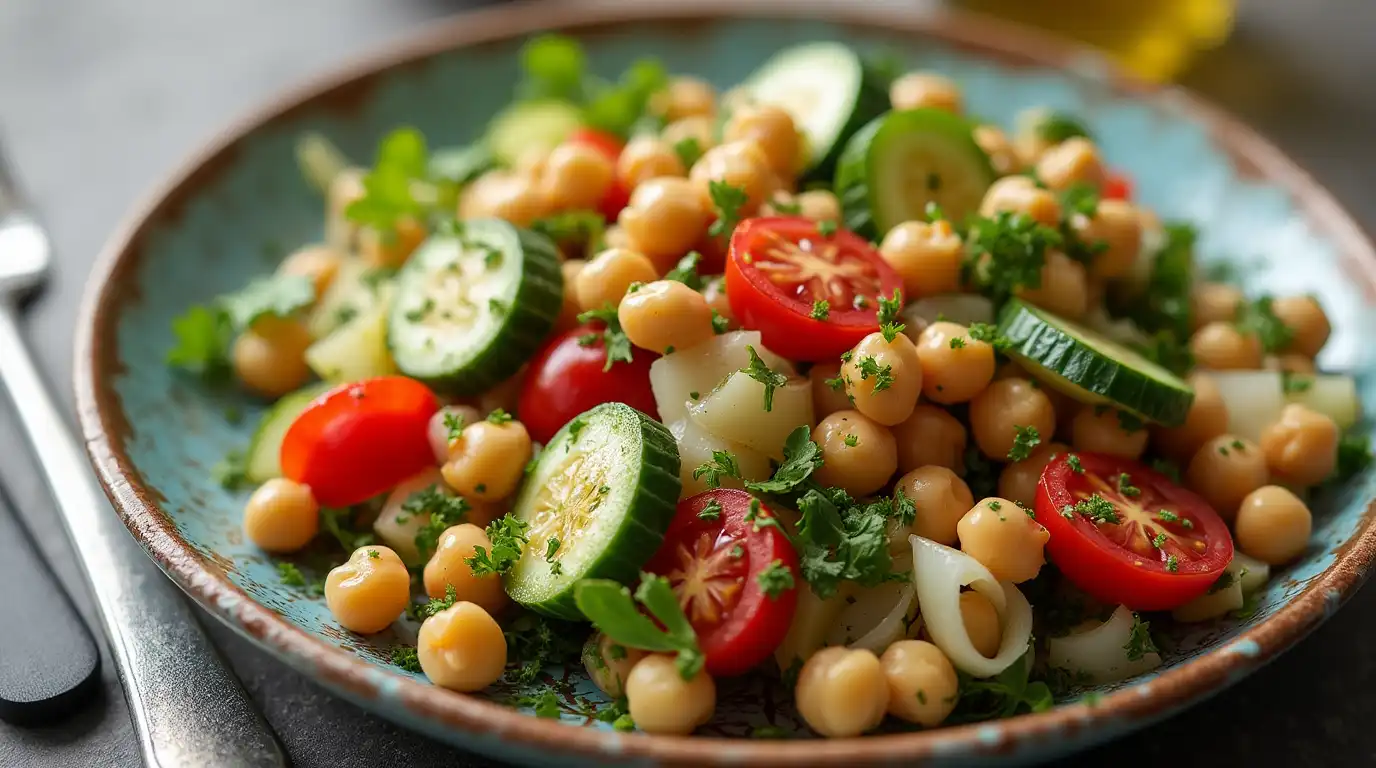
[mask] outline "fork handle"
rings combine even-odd
[[[21,335],[13,297],[0,298],[0,380],[9,393],[93,593],[126,698],[145,764],[157,768],[237,766],[263,767],[288,765],[274,734],[210,642],[183,596],[170,580],[151,570],[97,487],[90,466],[48,390]]]

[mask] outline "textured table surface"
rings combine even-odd
[[[282,87],[473,3],[420,0],[241,0],[233,3],[181,2],[177,0],[3,0],[0,4],[0,126],[19,172],[50,225],[60,264],[49,290],[32,310],[28,331],[47,374],[70,407],[71,341],[76,308],[90,261],[131,204],[217,128]],[[1329,186],[1369,231],[1376,231],[1376,85],[1370,75],[1376,68],[1376,3],[1338,0],[1246,0],[1235,40],[1200,63],[1185,81],[1256,125]],[[1376,764],[1376,654],[1368,650],[1376,633],[1376,588],[1369,587],[1307,641],[1262,671],[1186,713],[1068,763],[1118,766],[1234,764],[1303,766]],[[217,625],[211,631],[300,767],[491,765],[398,728],[333,697]],[[45,729],[21,729],[0,723],[0,766],[133,766],[138,759],[121,692],[107,663],[102,696],[74,720]],[[6,436],[0,474],[88,618],[91,607],[47,498],[19,441],[11,415],[0,410],[0,435]]]

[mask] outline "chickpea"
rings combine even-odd
[[[584,311],[606,307],[617,307],[633,283],[649,283],[658,279],[659,273],[654,264],[642,254],[625,249],[609,249],[601,252],[577,271],[572,285],[580,308]]]
[[[491,614],[499,612],[508,602],[501,578],[498,574],[475,575],[466,560],[476,555],[476,547],[481,546],[488,552],[492,552],[492,542],[481,527],[467,523],[447,528],[440,537],[436,551],[424,568],[423,581],[427,595],[433,599],[445,598],[447,588],[453,587],[458,599],[476,604]]]
[[[1030,177],[1018,175],[1005,177],[997,180],[986,191],[979,209],[979,215],[992,218],[1000,211],[1024,215],[1041,224],[1052,227],[1059,226],[1061,214],[1060,202],[1053,193],[1037,186]]]
[[[952,404],[971,400],[988,387],[995,372],[995,359],[993,347],[987,342],[970,338],[968,328],[955,323],[939,321],[927,326],[919,336],[916,347],[922,370],[922,393],[928,400],[943,404]]]
[[[1305,374],[1312,375],[1318,372],[1313,359],[1297,353],[1288,353],[1273,356],[1269,355],[1263,359],[1263,368],[1267,370],[1274,370],[1289,374]]]
[[[1274,566],[1279,566],[1298,558],[1306,549],[1312,530],[1312,514],[1303,501],[1287,488],[1268,484],[1246,495],[1238,509],[1234,527],[1237,544],[1244,554]]]
[[[1187,468],[1185,478],[1187,487],[1203,497],[1225,521],[1233,521],[1244,497],[1269,482],[1269,474],[1264,452],[1256,444],[1224,433],[1207,441],[1196,451]]]
[[[1166,455],[1177,460],[1185,460],[1191,457],[1205,441],[1227,432],[1228,410],[1221,393],[1214,379],[1205,373],[1193,372],[1187,380],[1196,395],[1183,424],[1171,428],[1159,427],[1153,429],[1153,445]]]
[[[823,418],[833,413],[854,408],[845,391],[844,383],[839,379],[840,362],[825,362],[814,365],[808,373],[813,395],[814,413],[816,417]],[[842,384],[835,389],[828,381]]]
[[[1072,226],[1082,240],[1088,243],[1103,243],[1105,248],[1093,257],[1090,267],[1090,276],[1099,279],[1114,279],[1122,277],[1131,271],[1140,254],[1142,234],[1142,226],[1136,208],[1126,201],[1109,199],[1099,201],[1095,214],[1092,218],[1077,214],[1072,221]]]
[[[1086,184],[1097,189],[1103,185],[1106,173],[1096,147],[1089,139],[1082,137],[1073,137],[1043,152],[1036,164],[1036,175],[1049,188],[1056,191],[1062,191],[1078,183]]]
[[[541,146],[531,146],[520,152],[512,165],[512,169],[519,175],[536,182],[545,174],[552,151],[549,147]]]
[[[347,630],[361,634],[373,634],[381,631],[397,620],[410,602],[410,576],[403,561],[392,549],[379,545],[370,545],[355,549],[347,562],[332,569],[327,576],[324,590],[327,606],[339,624]]]
[[[659,138],[647,135],[633,138],[624,148],[617,161],[616,176],[625,188],[632,190],[650,179],[664,177],[685,177],[687,170],[682,160],[672,145]]]
[[[655,268],[654,278],[672,268],[675,262],[697,243],[706,229],[711,208],[699,195],[696,184],[682,178],[664,177],[644,182],[635,189],[626,208],[620,212],[618,221],[632,246],[647,257]]]
[[[704,210],[713,210],[713,204],[709,186],[714,180],[745,190],[746,202],[738,211],[742,217],[752,216],[774,190],[777,184],[777,179],[769,164],[768,158],[758,144],[752,141],[737,141],[716,146],[706,151],[689,172],[689,178],[697,192]]]
[[[1021,159],[1009,138],[1000,128],[992,125],[981,125],[974,129],[973,136],[976,142],[989,158],[995,173],[1001,176],[1005,176],[1018,173],[1022,166]]]
[[[1077,320],[1085,315],[1089,307],[1089,280],[1084,265],[1057,251],[1047,251],[1040,277],[1040,285],[1036,287],[1019,286],[1014,293],[1028,302],[1071,320]]]
[[[299,275],[311,280],[317,299],[323,295],[333,281],[343,260],[342,256],[334,249],[324,245],[313,245],[298,250],[289,255],[278,268],[279,273],[285,275]]]
[[[1056,419],[1051,401],[1040,387],[1025,379],[1009,378],[993,382],[971,401],[969,413],[970,428],[976,443],[987,457],[1003,461],[1012,448],[1019,430],[1035,429],[1038,435],[1050,436],[1054,434]]]
[[[568,259],[561,263],[563,278],[563,287],[562,304],[559,316],[556,321],[554,334],[558,334],[578,326],[577,316],[584,310],[577,298],[576,284],[578,275],[588,263],[581,259]]]
[[[1007,464],[1000,473],[998,484],[998,491],[1001,496],[1019,503],[1028,508],[1033,508],[1036,502],[1037,486],[1043,469],[1055,456],[1063,456],[1070,452],[1070,447],[1060,443],[1049,442],[1038,445],[1025,459]]]
[[[895,493],[905,495],[916,507],[916,514],[910,532],[944,545],[953,546],[957,543],[957,524],[973,505],[973,497],[966,483],[947,467],[925,466],[911,470],[898,480],[895,487]],[[906,539],[903,530],[896,530],[893,538]]]
[[[647,733],[686,735],[710,720],[714,712],[716,701],[716,688],[713,679],[704,671],[699,671],[692,680],[684,681],[673,658],[662,654],[647,655],[632,667],[624,685],[631,716],[639,729]]]
[[[612,224],[606,228],[603,237],[603,241],[604,249],[620,249],[631,250],[630,240],[625,231],[619,224]]]
[[[1019,583],[1035,578],[1045,560],[1043,549],[1050,533],[1039,523],[1011,501],[1000,498],[986,498],[978,503],[961,518],[956,527],[962,550],[986,567],[997,580]]]
[[[1277,298],[1272,303],[1272,312],[1293,332],[1293,338],[1284,351],[1300,354],[1312,358],[1316,356],[1325,344],[1331,331],[1330,323],[1322,307],[1313,296],[1302,295]]]
[[[799,133],[790,114],[781,108],[773,105],[758,105],[743,108],[732,113],[723,130],[724,142],[753,141],[762,149],[770,169],[780,176],[790,178],[796,173],[801,145]]]
[[[895,334],[890,342],[881,331],[867,335],[851,352],[850,359],[840,367],[846,391],[855,409],[880,424],[891,426],[906,420],[911,414],[922,390],[922,370],[914,343],[902,333]]]
[[[650,105],[652,112],[662,117],[668,123],[692,117],[714,117],[717,109],[717,99],[715,89],[708,83],[695,77],[679,76],[673,79],[667,88],[652,97]]]
[[[776,193],[761,207],[760,215],[765,216],[796,215],[815,221],[825,221],[842,222],[842,213],[840,203],[834,193],[820,189],[807,191],[794,195],[781,191]],[[791,213],[796,205],[797,214]]]
[[[991,601],[981,593],[968,589],[960,594],[959,603],[963,624],[974,648],[984,657],[992,658],[997,655],[1001,643],[1002,633],[1000,617]]]
[[[312,374],[303,354],[313,341],[303,322],[293,319],[273,324],[270,337],[259,331],[261,323],[239,335],[234,341],[231,351],[231,359],[236,376],[245,387],[255,394],[271,398],[281,397],[303,386]]]
[[[455,419],[460,426],[470,425],[482,420],[483,416],[477,409],[469,405],[448,405],[443,407],[432,416],[426,431],[438,465],[447,461],[451,447],[449,421]]]
[[[1215,370],[1251,370],[1260,368],[1262,361],[1262,348],[1258,339],[1253,335],[1245,334],[1230,322],[1214,321],[1203,326],[1194,332],[1189,342],[1190,351],[1200,367]]]
[[[922,108],[936,108],[956,114],[961,114],[963,110],[963,98],[959,87],[949,78],[938,74],[925,72],[911,72],[896,78],[890,87],[890,99],[893,110],[908,110]]]
[[[641,348],[664,354],[676,349],[687,349],[714,337],[711,309],[702,295],[681,282],[670,280],[657,280],[634,289],[621,300],[618,310],[618,319],[631,343]]]
[[[417,656],[423,671],[431,682],[446,689],[462,692],[478,691],[497,681],[504,672],[507,660],[507,644],[501,627],[484,609],[472,603],[461,601],[422,622],[417,641]]]
[[[671,146],[676,146],[683,142],[688,141],[695,143],[699,151],[704,152],[717,145],[717,128],[714,118],[709,116],[692,116],[668,123],[661,133],[661,138]]]
[[[813,429],[812,438],[819,446],[825,463],[817,472],[817,478],[823,485],[840,487],[855,497],[867,495],[884,486],[897,468],[897,451],[893,436],[888,429],[855,410],[842,410],[827,416]]]
[[[964,457],[967,444],[967,431],[962,422],[943,409],[935,406],[919,403],[908,419],[892,428],[898,451],[899,471],[907,472],[922,467],[932,465],[948,468],[958,475],[963,475],[965,470]]]
[[[1334,470],[1341,431],[1332,418],[1298,403],[1293,403],[1284,407],[1279,420],[1265,428],[1260,437],[1260,445],[1270,472],[1278,479],[1295,486],[1304,487],[1317,484],[1327,478]]]
[[[564,143],[555,148],[550,154],[540,181],[541,191],[549,206],[555,210],[596,209],[615,180],[616,169],[611,159],[601,151],[585,143]]]
[[[1245,298],[1243,292],[1235,286],[1223,283],[1200,282],[1193,286],[1191,293],[1191,321],[1192,330],[1197,330],[1205,325],[1217,322],[1230,323],[1236,318]]]
[[[734,318],[725,289],[724,277],[718,276],[706,281],[702,293],[710,309],[715,311],[721,317],[733,322]]]
[[[963,246],[960,236],[952,229],[950,222],[942,219],[931,223],[916,221],[901,222],[885,235],[879,249],[880,255],[903,279],[905,296],[910,299],[956,292],[960,287]]]
[[[1125,414],[1117,409],[1101,405],[1082,405],[1074,418],[1071,430],[1071,443],[1077,451],[1104,453],[1129,459],[1138,459],[1145,451],[1150,435],[1142,424],[1130,414]]]
[[[889,646],[880,659],[887,685],[888,693],[887,711],[892,716],[927,727],[935,727],[945,720],[954,709],[958,699],[958,677],[955,669],[942,651],[932,643],[919,640],[901,640]]]
[[[267,481],[252,494],[246,505],[243,516],[243,527],[246,535],[259,548],[272,553],[290,553],[305,548],[319,531],[319,507],[309,487],[284,478],[276,478]]]
[[[531,441],[527,430],[520,421],[513,420],[500,425],[484,420],[466,427],[457,440],[452,443],[448,460],[441,469],[446,483],[461,495],[479,501],[494,501],[508,497],[517,487],[532,453]]]
[[[461,193],[458,208],[459,218],[500,218],[520,226],[525,226],[550,212],[551,204],[542,185],[528,175],[512,171],[499,170],[485,173],[465,188]]]
[[[361,259],[371,267],[398,268],[404,264],[429,234],[426,227],[416,219],[408,216],[397,220],[392,231],[385,233],[373,227],[365,227],[360,230],[358,251]]]
[[[878,726],[884,717],[890,696],[884,669],[877,657],[869,650],[832,646],[817,651],[804,664],[799,674],[795,691],[795,700],[798,711],[813,730],[826,737],[851,737],[859,735]]]
[[[625,683],[633,667],[648,655],[644,651],[630,648],[619,644],[600,632],[594,632],[584,645],[581,656],[585,668],[591,681],[608,696],[616,700],[625,694]]]

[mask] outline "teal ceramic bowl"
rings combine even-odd
[[[549,678],[568,682],[565,713],[556,721],[498,703],[520,692],[505,688],[470,697],[442,690],[387,663],[396,636],[414,637],[414,625],[366,639],[339,629],[322,602],[281,584],[274,563],[242,538],[239,521],[246,495],[221,490],[207,471],[228,451],[245,445],[261,404],[238,396],[213,394],[172,374],[163,364],[173,316],[270,269],[285,249],[321,238],[322,203],[301,178],[292,157],[293,141],[305,130],[321,131],[356,158],[368,158],[378,137],[401,122],[418,126],[437,144],[471,141],[513,92],[520,41],[534,31],[557,27],[585,39],[596,69],[611,74],[642,53],[659,55],[673,71],[698,73],[722,85],[733,84],[779,47],[819,38],[900,51],[912,66],[944,71],[962,84],[970,111],[1006,125],[1027,105],[1049,105],[1086,116],[1109,161],[1135,177],[1139,198],[1165,216],[1199,223],[1205,258],[1237,260],[1250,290],[1316,293],[1330,311],[1336,331],[1321,360],[1326,367],[1358,372],[1367,402],[1376,402],[1376,370],[1361,341],[1376,284],[1376,252],[1337,204],[1277,150],[1227,116],[1178,90],[1149,88],[1127,81],[1093,54],[989,22],[838,3],[781,6],[738,0],[698,0],[692,4],[572,3],[506,7],[465,16],[283,99],[230,129],[134,213],[98,262],[80,323],[75,376],[80,415],[91,458],[119,514],[161,568],[206,609],[292,666],[371,711],[471,751],[529,764],[766,765],[972,764],[1045,760],[1145,725],[1211,694],[1270,660],[1334,612],[1363,581],[1376,548],[1368,504],[1376,487],[1372,472],[1318,502],[1313,541],[1302,561],[1280,571],[1266,589],[1254,616],[1178,634],[1165,667],[1044,713],[984,724],[826,741],[810,738],[782,694],[764,679],[723,685],[717,719],[691,739],[619,733],[578,713],[576,695],[595,694],[580,669],[547,669]],[[768,724],[792,738],[766,741],[742,738]],[[235,424],[225,419],[227,405],[248,417]]]

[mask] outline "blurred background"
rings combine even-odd
[[[55,239],[59,262],[54,279],[29,315],[29,334],[48,375],[70,409],[71,338],[77,304],[90,262],[126,211],[207,138],[281,88],[329,70],[439,18],[489,2],[454,0],[249,0],[225,3],[148,0],[0,0],[0,136]],[[1243,118],[1311,171],[1371,231],[1376,230],[1376,1],[1355,0],[953,0],[953,4],[1040,26],[1099,45],[1140,76],[1190,87]],[[1376,690],[1362,683],[1376,678],[1376,660],[1364,638],[1376,636],[1376,589],[1367,588],[1346,610],[1278,662],[1204,705],[1136,736],[1078,758],[1074,765],[1236,764],[1301,766],[1376,764]],[[220,627],[210,628],[299,766],[487,765],[365,715],[269,659]],[[0,722],[0,766],[122,766],[138,764],[122,696],[107,663],[103,697],[74,721],[42,729],[19,729]],[[89,618],[90,605],[28,456],[11,439],[0,451],[0,475]],[[925,9],[941,4],[922,0],[862,0]],[[0,411],[0,435],[14,434],[10,414]]]

